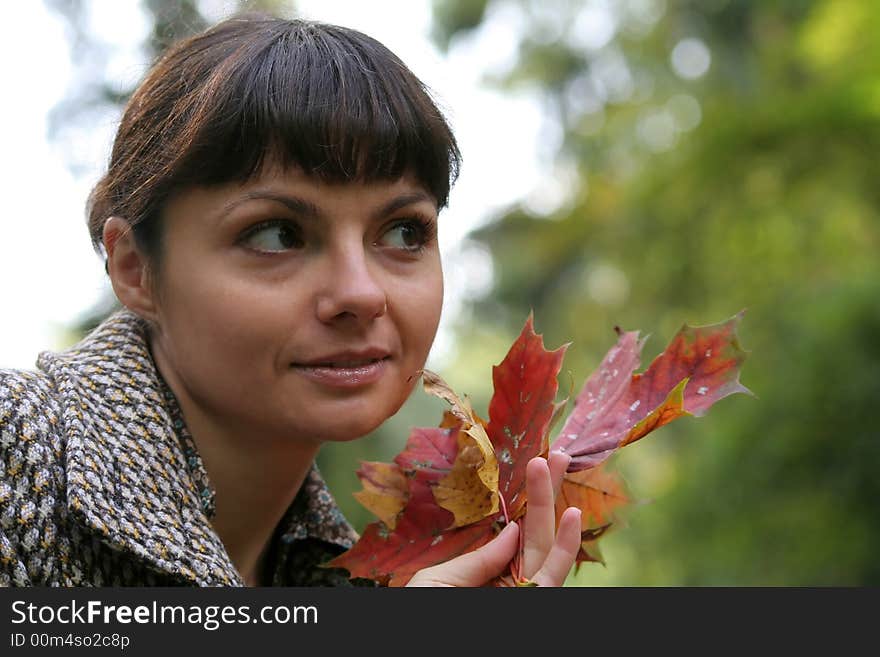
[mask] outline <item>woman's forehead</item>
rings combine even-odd
[[[197,186],[181,189],[169,199],[165,206],[165,214],[178,217],[197,216],[209,221],[216,219],[221,221],[236,213],[239,208],[258,203],[270,203],[284,206],[302,217],[322,218],[334,215],[338,209],[353,210],[379,216],[388,214],[398,209],[418,205],[437,211],[437,202],[426,186],[410,172],[392,180],[326,181],[306,173],[299,167],[276,167],[266,169],[248,180],[208,186]]]
[[[302,167],[296,164],[284,165],[275,160],[269,160],[254,176],[231,187],[230,191],[235,194],[246,195],[261,191],[286,190],[296,190],[319,198],[342,192],[376,195],[394,195],[404,193],[424,195],[426,201],[437,202],[427,185],[410,169],[395,177],[357,178],[349,180],[325,179],[319,175],[305,171]]]

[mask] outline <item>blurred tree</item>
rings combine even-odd
[[[476,234],[494,254],[495,288],[473,311],[481,333],[462,328],[471,355],[484,335],[514,337],[531,308],[550,347],[573,340],[566,364],[580,384],[613,342],[612,327],[641,328],[653,334],[644,356],[654,357],[683,321],[710,324],[747,307],[740,338],[753,355],[745,364],[743,379],[759,399],[736,397],[720,403],[706,418],[678,422],[621,454],[617,461],[636,493],[654,500],[631,511],[629,527],[607,537],[607,569],[585,566],[571,582],[580,584],[695,585],[850,585],[879,584],[880,516],[872,509],[880,493],[880,441],[868,411],[880,392],[880,249],[880,161],[880,5],[852,0],[747,2],[507,0],[437,2],[438,42],[453,49],[458,40],[482,38],[473,16],[488,22],[518,13],[523,29],[515,66],[492,84],[533,89],[563,134],[553,172],[570,183],[563,200],[543,213],[526,202],[512,206]],[[473,366],[468,354],[458,368]],[[469,392],[485,401],[486,390]]]

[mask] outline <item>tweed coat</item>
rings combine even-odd
[[[36,371],[0,370],[0,586],[90,586],[149,585],[240,586],[244,583],[211,524],[214,493],[173,394],[161,378],[150,355],[144,322],[126,310],[110,317],[75,347],[60,353],[40,353]],[[298,494],[279,525],[270,544],[265,582],[277,585],[346,585],[347,572],[318,566],[352,545],[357,535],[343,517],[314,465]]]

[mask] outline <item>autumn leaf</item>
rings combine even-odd
[[[360,467],[356,473],[364,489],[354,493],[354,497],[367,509],[375,515],[390,528],[394,528],[397,516],[405,507],[408,495],[406,478],[402,470],[398,465],[378,462],[362,462]]]
[[[530,314],[521,333],[502,362],[493,368],[494,393],[489,406],[489,421],[487,432],[498,456],[500,491],[510,519],[515,519],[522,514],[525,504],[525,465],[532,457],[547,454],[549,441],[548,432],[556,407],[554,403],[558,388],[557,379],[567,345],[550,352],[544,348],[542,337],[534,332],[533,319]]]
[[[467,403],[462,400],[436,375],[429,373],[426,390],[445,399],[453,407],[437,429],[420,428],[412,430],[405,449],[394,460],[408,480],[407,503],[393,526],[381,521],[368,525],[358,544],[326,565],[347,568],[353,577],[367,577],[392,586],[405,584],[416,571],[477,548],[492,539],[502,525],[523,515],[525,507],[524,483],[526,462],[535,456],[547,453],[548,439],[547,432],[555,410],[556,380],[565,348],[551,352],[544,349],[543,340],[534,333],[531,316],[505,358],[493,371],[495,390],[489,409],[490,418],[486,429],[499,470],[495,492],[504,506],[498,513],[482,514],[488,499],[478,496],[467,504],[476,507],[473,523],[458,525],[456,515],[447,507],[457,508],[460,501],[474,495],[474,472],[481,462],[472,451],[467,455],[462,435],[483,424]],[[471,473],[458,472],[471,467]],[[370,495],[378,488],[371,485]],[[394,491],[395,502],[400,496]]]
[[[570,506],[581,508],[581,547],[576,560],[578,564],[587,561],[605,563],[598,548],[598,540],[608,532],[618,521],[615,512],[632,502],[620,475],[608,469],[603,464],[595,468],[566,473],[555,503],[556,518],[557,526],[564,511]]]
[[[548,352],[534,329],[531,315],[507,355],[492,371],[494,393],[489,406],[488,423],[478,417],[467,399],[459,397],[438,375],[423,371],[425,389],[451,404],[438,428],[414,428],[403,451],[390,464],[364,463],[357,472],[365,489],[355,496],[380,519],[368,526],[355,546],[326,565],[348,569],[352,577],[366,577],[391,586],[405,585],[416,572],[477,548],[490,541],[505,523],[522,521],[526,511],[525,470],[530,458],[548,455],[551,428],[561,416],[566,402],[556,402],[558,376],[566,346]],[[719,399],[747,389],[739,383],[739,368],[745,357],[734,332],[742,313],[723,323],[701,327],[684,326],[644,374],[635,374],[644,341],[634,332],[619,332],[619,339],[585,383],[553,447],[573,455],[556,502],[557,522],[568,505],[582,510],[581,545],[576,562],[602,561],[597,541],[619,523],[617,512],[631,501],[620,477],[601,465],[613,452],[682,415],[702,415]],[[510,575],[497,579],[498,585],[529,585],[520,572],[521,555],[512,562]]]
[[[393,527],[382,521],[369,524],[355,546],[326,565],[348,569],[352,577],[366,577],[391,586],[405,585],[416,571],[477,548],[490,540],[494,536],[493,521],[490,517],[463,527],[454,527],[454,514],[438,504],[434,495],[434,488],[452,472],[458,451],[460,431],[456,428],[418,428],[413,430],[404,449],[394,460],[408,482],[406,504]]]
[[[643,437],[655,429],[685,415],[702,415],[718,400],[735,393],[752,393],[739,382],[739,367],[747,355],[740,347],[735,330],[742,317],[742,312],[723,323],[699,327],[683,326],[667,347],[651,364],[643,374],[632,374],[638,366],[643,341],[638,340],[638,332],[621,332],[617,345],[610,350],[598,368],[588,379],[575,401],[574,409],[565,423],[552,447],[566,452],[572,457],[569,472],[594,467],[608,458],[614,451]]]
[[[422,374],[424,390],[449,402],[452,407],[449,412],[459,424],[458,444],[459,448],[455,461],[448,475],[438,483],[434,491],[437,504],[451,511],[455,516],[454,526],[466,525],[498,511],[499,501],[498,489],[499,469],[494,449],[481,420],[474,413],[468,400],[459,398],[439,376],[425,369]],[[445,417],[440,426],[454,426],[454,422]]]

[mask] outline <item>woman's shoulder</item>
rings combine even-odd
[[[132,313],[123,310],[113,313],[76,343],[60,351],[45,351],[39,354],[34,370],[0,368],[0,426],[17,418],[22,421],[32,420],[44,425],[43,419],[51,425],[43,427],[49,430],[56,422],[61,409],[80,404],[83,391],[89,391],[87,396],[94,396],[110,383],[122,378],[134,388],[140,384],[145,372],[153,372],[146,340],[145,322]]]
[[[35,581],[35,563],[44,564],[58,533],[56,507],[64,498],[64,444],[60,406],[52,379],[41,371],[0,369],[0,585],[28,585]]]
[[[13,422],[41,425],[47,430],[57,417],[59,404],[57,392],[52,378],[42,371],[15,369],[0,369],[0,427],[4,427]]]
[[[38,496],[48,488],[53,488],[63,459],[64,443],[60,402],[52,379],[42,372],[36,371],[0,369],[0,467],[0,501],[11,502],[7,497],[10,485],[20,489],[26,485],[32,497]]]

